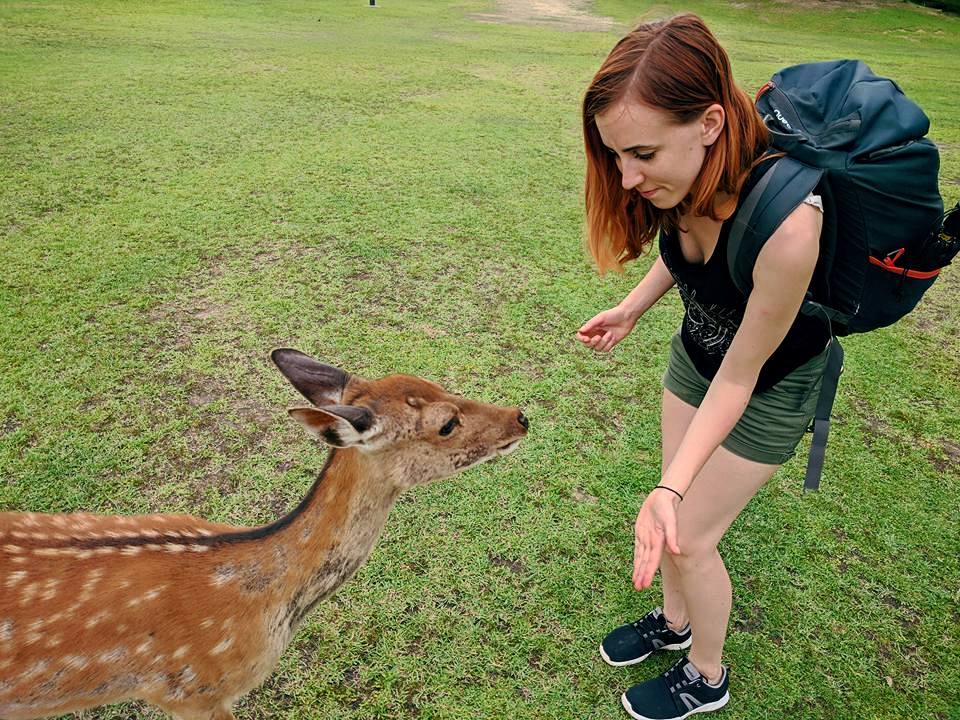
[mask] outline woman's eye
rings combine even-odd
[[[641,154],[643,153],[634,153],[634,157],[639,160],[644,161],[648,161],[653,159],[655,154],[653,153]]]
[[[453,417],[440,429],[439,434],[442,436],[447,436],[453,431],[455,427],[459,425],[459,420],[457,417]]]

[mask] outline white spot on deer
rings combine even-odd
[[[217,655],[223,653],[233,645],[234,639],[231,637],[225,639],[222,641],[210,651],[210,655]]]
[[[50,648],[54,648],[60,645],[62,641],[62,635],[54,635],[48,639],[45,643],[45,647]]]
[[[87,559],[93,556],[93,551],[89,550],[81,550],[76,553],[76,557],[81,560]]]
[[[16,556],[11,559],[11,562],[17,564],[25,564],[28,562],[28,558],[27,558],[23,556]]]
[[[208,628],[213,625],[214,620],[211,618],[207,618],[201,622],[200,625],[201,628],[204,629]]]
[[[109,618],[111,614],[108,610],[103,610],[98,613],[87,620],[84,625],[86,629],[90,629]]]
[[[221,629],[228,630],[233,625],[234,619],[229,617],[224,619],[221,625]]]
[[[186,547],[180,544],[170,543],[164,547],[165,551],[172,554],[177,553],[182,553],[186,551]]]
[[[97,548],[94,552],[99,555],[107,555],[112,554],[117,552],[118,548],[114,546],[104,546]]]
[[[40,527],[40,514],[32,512],[27,512],[22,514],[20,521],[20,525],[24,527]]]
[[[6,619],[0,623],[0,642],[4,642],[6,643],[11,641],[13,636],[13,629],[14,625],[12,620]]]
[[[87,657],[78,655],[67,655],[62,658],[62,663],[69,668],[76,670],[82,670],[89,664],[89,660]]]
[[[103,664],[112,664],[120,662],[127,654],[126,648],[121,647],[117,647],[102,653],[97,657],[97,661]]]
[[[134,650],[135,654],[145,654],[149,651],[153,644],[153,640],[149,638],[142,643]]]
[[[213,575],[210,580],[211,585],[219,587],[236,578],[238,575],[237,567],[232,564],[224,564],[216,567]]]
[[[213,532],[204,528],[198,528],[196,532],[200,535],[206,537],[212,536]]]
[[[153,551],[157,551],[161,550],[164,546],[157,544],[148,544],[143,547],[148,550]]]
[[[190,648],[190,644],[181,646],[175,650],[171,656],[174,659],[178,659],[184,657]]]
[[[161,534],[155,530],[148,529],[140,531],[140,535],[152,539],[159,538]]]
[[[210,549],[209,546],[197,544],[193,544],[188,546],[191,551],[197,553],[206,552]]]
[[[142,603],[156,599],[167,586],[165,584],[156,587],[146,592],[141,596],[131,599],[127,604],[128,607],[134,607]]]
[[[85,601],[89,599],[92,594],[94,589],[99,583],[103,574],[103,570],[98,569],[88,574],[88,577],[81,590],[81,601]]]
[[[138,546],[125,546],[120,549],[120,554],[127,556],[135,556],[142,552],[142,548]]]
[[[3,546],[4,551],[11,554],[19,554],[27,552],[23,547],[13,544],[7,544]]]
[[[32,666],[20,675],[23,680],[27,680],[46,671],[49,667],[50,661],[46,659],[40,659],[42,660],[35,661]]]
[[[9,574],[5,582],[5,587],[9,589],[15,586],[25,579],[27,575],[27,571],[16,571]]]
[[[51,601],[57,594],[61,580],[55,578],[51,578],[45,583],[43,595],[40,597],[44,601]]]
[[[38,581],[27,584],[21,591],[20,606],[25,606],[33,600],[38,591],[39,585]]]
[[[43,638],[42,634],[38,633],[28,633],[25,637],[25,644],[30,645],[34,644],[38,642]]]
[[[54,557],[60,555],[63,551],[59,548],[36,548],[32,551],[34,555],[46,557]]]

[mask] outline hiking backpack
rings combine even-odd
[[[780,71],[757,93],[756,106],[770,133],[772,150],[781,156],[749,193],[734,216],[728,248],[728,266],[735,285],[747,296],[752,286],[752,270],[762,245],[783,221],[812,191],[823,197],[824,213],[819,260],[801,312],[822,318],[830,326],[832,338],[816,413],[812,425],[813,437],[804,488],[817,490],[822,469],[832,407],[843,362],[843,351],[837,337],[887,326],[909,313],[960,247],[956,234],[944,233],[943,203],[938,188],[939,157],[937,147],[925,137],[930,123],[921,108],[907,98],[894,81],[877,76],[861,61],[842,60],[791,66]],[[960,215],[956,209],[950,213],[954,226]]]

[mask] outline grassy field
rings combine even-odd
[[[369,562],[349,585],[311,616],[272,677],[237,708],[240,718],[620,718],[619,693],[670,663],[659,656],[640,668],[613,670],[598,660],[595,647],[607,630],[659,601],[631,590],[631,525],[641,497],[659,478],[659,386],[668,340],[681,317],[680,298],[670,293],[613,355],[598,357],[579,347],[572,334],[586,318],[620,300],[652,261],[644,257],[621,276],[598,279],[583,249],[579,102],[586,83],[618,36],[638,18],[687,9],[701,13],[728,48],[740,83],[752,93],[779,66],[816,59],[859,57],[895,79],[927,110],[943,157],[941,186],[950,205],[960,197],[960,19],[906,3],[777,2],[765,0],[644,4],[626,0],[597,0],[588,10],[613,22],[599,31],[582,16],[538,23],[513,21],[482,0],[443,3],[421,0],[290,2],[4,1],[0,12],[0,509],[117,512],[177,511],[234,523],[266,523],[293,507],[320,468],[324,454],[285,415],[298,397],[266,359],[271,347],[293,346],[367,377],[399,371],[427,376],[464,395],[524,407],[532,432],[514,456],[403,496]],[[951,267],[915,314],[895,327],[850,340],[821,493],[801,495],[804,451],[769,483],[722,542],[736,592],[726,656],[733,676],[727,718],[960,718],[960,534],[957,523],[960,470],[960,269]],[[87,718],[158,717],[140,706],[120,706],[83,714]]]

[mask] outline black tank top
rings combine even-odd
[[[734,285],[727,264],[727,246],[732,220],[723,223],[715,249],[706,263],[690,263],[683,257],[677,231],[661,232],[659,239],[660,254],[675,281],[685,307],[681,336],[684,347],[698,372],[709,380],[714,378],[742,320],[747,299]],[[780,381],[787,375],[824,350],[830,338],[830,332],[822,320],[799,313],[780,346],[773,353],[761,369],[754,394],[762,393]],[[760,178],[771,161],[763,161],[754,168],[741,190],[738,205]]]

